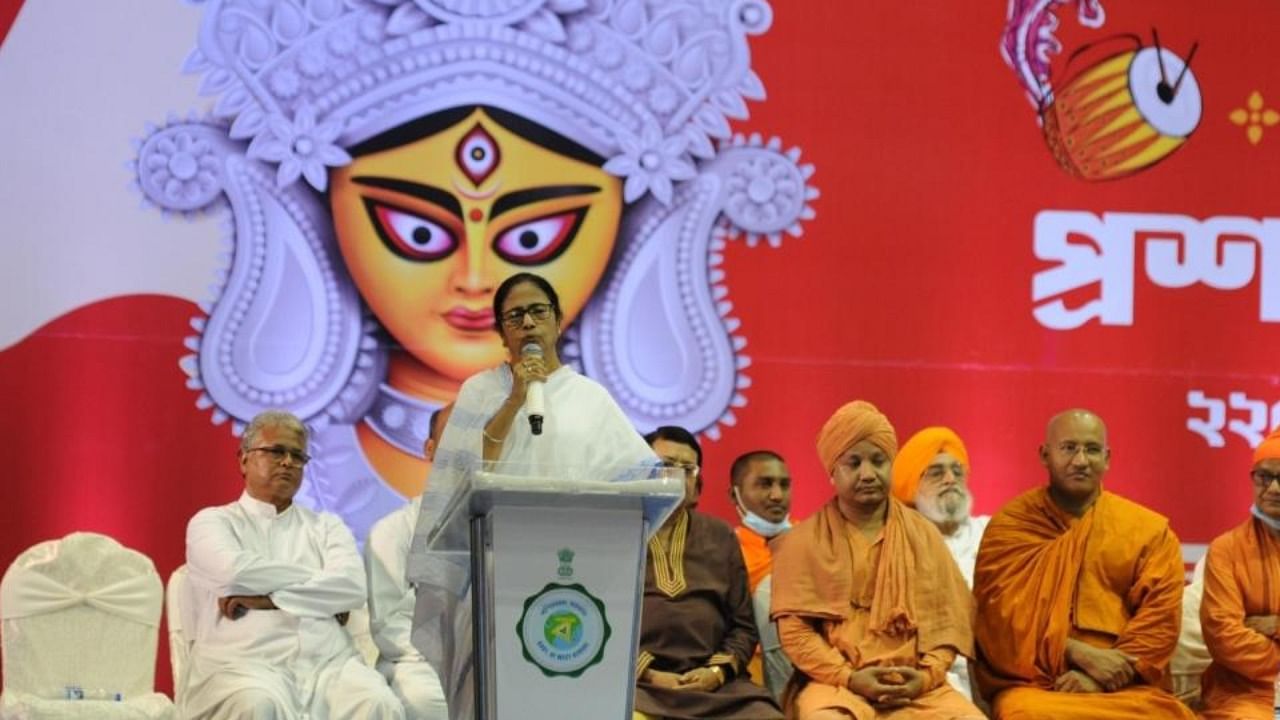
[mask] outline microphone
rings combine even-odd
[[[526,389],[526,396],[525,409],[529,419],[530,428],[533,435],[541,435],[545,412],[544,381],[536,380],[529,383]],[[543,349],[538,343],[530,341],[522,347],[522,356],[543,357]]]

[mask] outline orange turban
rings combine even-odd
[[[824,467],[831,472],[841,454],[863,440],[869,440],[892,459],[897,453],[897,439],[894,429],[885,416],[871,403],[859,400],[845,404],[828,419],[817,436],[817,452]]]
[[[969,460],[966,448],[957,434],[949,428],[938,426],[923,429],[910,438],[902,447],[894,463],[892,473],[892,493],[897,499],[913,507],[921,476],[939,453],[946,452],[956,457],[967,471],[969,467]]]
[[[1280,426],[1269,434],[1266,438],[1255,450],[1253,458],[1254,465],[1263,460],[1272,459],[1280,459]]]

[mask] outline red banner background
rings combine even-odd
[[[1185,145],[1154,167],[1114,181],[1090,182],[1071,176],[1054,162],[1032,109],[997,48],[1005,17],[1005,2],[848,3],[775,1],[773,29],[752,43],[753,65],[769,92],[737,130],[777,134],[816,165],[817,217],[777,249],[731,242],[723,269],[752,362],[747,402],[719,441],[706,441],[704,509],[733,520],[727,494],[728,466],[739,453],[765,446],[785,455],[795,479],[794,516],[807,516],[832,494],[813,450],[816,431],[837,406],[856,397],[874,401],[892,419],[902,440],[926,424],[951,425],[969,444],[977,512],[990,513],[1010,497],[1045,480],[1036,453],[1047,418],[1068,406],[1090,407],[1108,422],[1114,459],[1105,486],[1168,515],[1183,542],[1204,543],[1243,519],[1251,496],[1247,476],[1251,448],[1242,435],[1223,428],[1224,447],[1216,448],[1187,427],[1189,418],[1205,417],[1186,400],[1194,389],[1227,403],[1229,420],[1246,417],[1227,400],[1233,392],[1271,407],[1280,401],[1280,325],[1260,319],[1259,288],[1280,285],[1280,274],[1261,271],[1241,290],[1158,287],[1143,271],[1148,245],[1135,243],[1132,325],[1105,325],[1095,320],[1069,331],[1046,328],[1034,317],[1033,277],[1058,263],[1036,258],[1035,219],[1043,211],[1121,212],[1206,219],[1278,217],[1280,126],[1230,120],[1257,92],[1265,108],[1280,107],[1280,66],[1274,60],[1280,4],[1241,0],[1228,10],[1190,1],[1108,2],[1104,28],[1080,28],[1068,7],[1059,36],[1068,51],[1099,38],[1126,32],[1150,39],[1152,26],[1179,55],[1200,44],[1192,66],[1203,97],[1201,122]],[[100,531],[150,555],[164,577],[182,562],[184,525],[197,508],[233,500],[240,488],[229,427],[212,425],[177,365],[195,306],[185,299],[141,295],[104,299],[55,318],[0,353],[0,420],[8,478],[0,511],[0,564],[32,544],[77,530]],[[1099,294],[1094,285],[1065,296],[1075,308]],[[58,198],[56,175],[31,180],[49,184],[52,209],[75,198]],[[0,1],[0,35],[18,5]],[[47,210],[4,205],[0,217]],[[1248,140],[1248,124],[1262,127],[1261,141]],[[1280,233],[1273,231],[1266,244],[1280,254]],[[92,112],[85,112],[85,132],[93,132]],[[0,290],[6,304],[25,302]]]

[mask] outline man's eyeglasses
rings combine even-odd
[[[1066,457],[1073,458],[1082,451],[1083,451],[1087,459],[1092,461],[1102,459],[1106,453],[1106,448],[1102,445],[1091,443],[1082,444],[1068,441],[1057,446],[1057,450]]]
[[[941,483],[945,478],[947,473],[950,472],[957,482],[963,482],[966,477],[966,471],[963,465],[957,463],[949,465],[932,465],[926,469],[923,476],[925,480],[934,483]]]
[[[537,323],[541,323],[550,317],[553,307],[547,303],[535,303],[525,307],[515,308],[502,313],[501,318],[503,325],[511,330],[523,326],[526,314]]]
[[[303,451],[285,447],[278,445],[272,446],[260,446],[247,449],[245,453],[260,451],[269,455],[274,462],[281,463],[287,457],[291,459],[294,463],[300,466],[304,466],[310,461],[311,457]]]
[[[1260,490],[1269,488],[1273,482],[1280,482],[1280,473],[1275,473],[1262,470],[1253,470],[1250,474],[1254,484]]]
[[[698,465],[691,463],[682,463],[670,460],[663,460],[661,463],[663,467],[679,469],[682,470],[685,475],[691,477],[696,475],[699,469]]]

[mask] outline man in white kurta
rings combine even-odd
[[[236,503],[200,510],[187,526],[188,591],[184,621],[193,642],[188,666],[181,683],[179,715],[194,719],[403,719],[402,706],[376,671],[363,664],[343,626],[349,612],[365,604],[364,570],[352,535],[336,515],[314,512],[292,504],[306,461],[306,431],[295,416],[273,410],[257,416],[244,433],[239,460],[247,487]]]
[[[447,706],[437,673],[410,640],[416,595],[406,576],[406,567],[411,543],[421,506],[421,495],[402,508],[392,512],[374,525],[365,544],[371,634],[379,652],[377,668],[387,679],[393,691],[403,702],[408,720],[448,720]],[[432,414],[429,437],[424,448],[426,459],[433,462],[435,448],[451,411],[451,404]]]
[[[472,653],[469,558],[466,552],[452,554],[433,552],[426,546],[429,535],[473,473],[481,468],[484,428],[512,391],[512,371],[506,364],[468,378],[461,388],[434,459],[429,488],[422,498],[422,509],[410,553],[408,577],[418,587],[412,642],[439,671],[453,720],[467,720],[475,715],[471,668]],[[563,470],[595,479],[627,479],[636,477],[633,472],[640,465],[656,465],[658,459],[603,387],[565,365],[548,375],[545,385],[546,416],[541,436],[533,436],[524,409],[517,414],[498,457],[501,472],[545,478]]]

